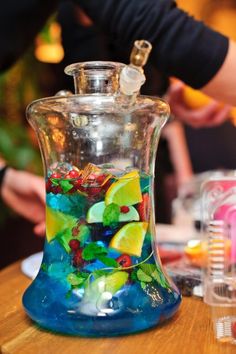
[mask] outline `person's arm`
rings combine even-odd
[[[135,39],[146,39],[152,43],[153,47],[151,59],[160,71],[164,72],[168,75],[177,77],[189,85],[198,89],[204,87],[204,91],[213,97],[225,101],[231,104],[236,104],[236,75],[228,75],[224,77],[224,73],[234,72],[236,68],[236,55],[235,44],[231,42],[224,36],[219,33],[212,30],[199,21],[195,20],[182,10],[177,8],[175,2],[170,0],[74,0],[85,10],[90,17],[117,41],[122,45],[131,47]],[[214,90],[215,85],[217,88],[216,93]],[[219,91],[218,86],[222,86]],[[230,91],[233,86],[234,90]],[[229,90],[224,88],[229,87]]]
[[[202,89],[203,92],[221,101],[224,101],[224,97],[227,98],[227,102],[232,105],[236,106],[236,42],[230,41],[229,44],[229,49],[225,60],[219,71],[216,74]]]
[[[213,100],[209,101],[209,103],[199,108],[191,108],[186,105],[184,98],[184,84],[179,81],[175,81],[171,83],[165,96],[165,98],[169,104],[173,115],[180,120],[185,123],[192,126],[193,128],[210,127],[221,125],[225,121],[229,119],[230,114],[231,106],[228,105],[220,106],[220,102]]]
[[[4,172],[1,179],[0,190],[0,196],[5,204],[17,213],[30,221],[35,224],[34,231],[36,234],[41,236],[45,235],[45,187],[43,178],[35,175],[28,172],[16,170],[8,166],[3,172]],[[5,166],[5,162],[0,158],[0,177],[1,175],[1,171]]]
[[[192,180],[193,174],[191,159],[189,153],[188,147],[187,146],[186,139],[183,127],[181,123],[175,120],[167,124],[166,125],[163,130],[162,135],[167,140],[170,153],[170,158],[174,168],[178,188],[179,188]]]

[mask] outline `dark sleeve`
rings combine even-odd
[[[222,35],[208,28],[201,22],[195,20],[185,12],[177,8],[175,2],[170,0],[73,0],[83,8],[90,17],[106,31],[113,36],[114,40],[125,46],[131,46],[135,39],[145,39],[150,41],[153,45],[153,49],[151,59],[158,69],[168,75],[177,77],[185,82],[195,88],[200,88],[210,81],[217,72],[223,63],[228,50],[228,39]]]
[[[48,18],[55,10],[59,0],[7,0],[2,2],[0,12],[0,71],[5,70],[16,61],[33,42],[36,35],[43,26]]]

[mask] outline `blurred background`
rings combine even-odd
[[[66,77],[64,73],[64,67],[70,63],[89,60],[111,60],[129,62],[129,52],[109,41],[109,38],[91,23],[90,19],[71,3],[62,1],[58,11],[47,23],[23,57],[19,60],[8,70],[0,74],[0,155],[13,167],[26,170],[43,175],[41,159],[35,135],[25,118],[25,108],[32,100],[47,96],[51,96],[61,89],[68,89],[73,90],[73,83],[71,79]],[[236,164],[236,146],[235,142],[236,132],[233,119],[216,128],[194,129],[188,126],[183,126],[194,175],[210,170],[221,169],[233,169]],[[1,244],[0,269],[16,260],[42,250],[44,241],[34,235],[32,225],[9,210],[1,204],[0,223]],[[156,199],[157,221],[161,223],[172,223],[172,202],[178,195],[178,183],[169,148],[168,139],[163,135],[159,146],[158,157]],[[177,0],[178,5],[196,17],[216,29],[236,39],[236,0]],[[146,69],[147,82],[143,88],[143,93],[163,96],[169,84],[169,79],[162,75],[150,64]],[[193,90],[190,94],[190,98],[196,94]],[[218,142],[217,152],[215,141]]]

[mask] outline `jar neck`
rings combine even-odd
[[[121,69],[124,67],[124,64],[111,62],[85,62],[83,63],[78,63],[70,65],[65,68],[65,73],[74,77],[75,94],[95,94],[97,93],[102,94],[114,94],[118,92],[119,88],[119,78]]]

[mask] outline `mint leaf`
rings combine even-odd
[[[58,179],[52,178],[50,179],[53,185],[58,186],[59,186],[59,184],[60,180]]]
[[[152,276],[152,273],[156,271],[156,269],[157,269],[155,264],[150,264],[144,263],[146,264],[141,264],[140,267],[141,268],[143,272],[150,276]]]
[[[141,282],[140,284],[143,290],[146,288],[146,283],[145,282]]]
[[[112,258],[101,255],[103,256],[99,256],[98,254],[97,259],[99,260],[106,265],[106,266],[111,267],[117,268],[119,265],[119,263],[115,260]]]
[[[142,270],[146,275],[146,276],[150,277],[157,282],[163,287],[165,288],[169,288],[169,286],[168,282],[162,272],[161,269],[154,264],[144,264],[140,265],[140,270]],[[139,280],[141,280],[140,278]],[[142,278],[142,275],[141,276]]]
[[[120,208],[117,204],[113,203],[107,205],[103,213],[103,226],[112,226],[117,223],[118,223],[119,219],[120,212]]]
[[[70,182],[69,180],[60,180],[60,183],[59,183],[63,191],[64,192],[66,193],[67,192],[73,188],[73,186]]]
[[[88,273],[83,272],[80,272],[76,273],[72,273],[68,274],[67,279],[68,282],[73,286],[79,286],[81,285],[88,279],[89,275]]]
[[[76,286],[81,284],[83,283],[85,279],[82,277],[76,276],[76,274],[72,273],[70,273],[69,275],[68,273],[67,280],[72,286]]]
[[[135,282],[138,281],[137,275],[137,271],[135,270],[134,269],[131,273],[130,278],[131,276],[131,280]]]
[[[42,263],[41,266],[41,270],[45,272],[47,272],[47,270],[48,268],[46,263]]]
[[[90,230],[88,226],[86,225],[80,225],[79,228],[79,233],[77,237],[76,237],[80,242],[82,247],[84,245],[89,238],[90,236]]]
[[[82,256],[84,260],[88,261],[92,260],[97,259],[98,256],[106,255],[107,253],[108,252],[106,248],[98,245],[97,243],[93,242],[89,244],[83,249]]]
[[[137,272],[137,278],[142,282],[146,282],[144,283],[151,282],[152,282],[152,277],[148,275],[141,269],[140,268]]]
[[[159,283],[161,283],[160,275],[156,269],[152,274],[153,279],[157,281]]]
[[[71,230],[69,229],[65,229],[67,230],[64,230],[62,234],[60,234],[56,237],[60,244],[63,246],[67,253],[70,253],[71,251],[71,249],[69,245],[69,242],[72,238]]]

